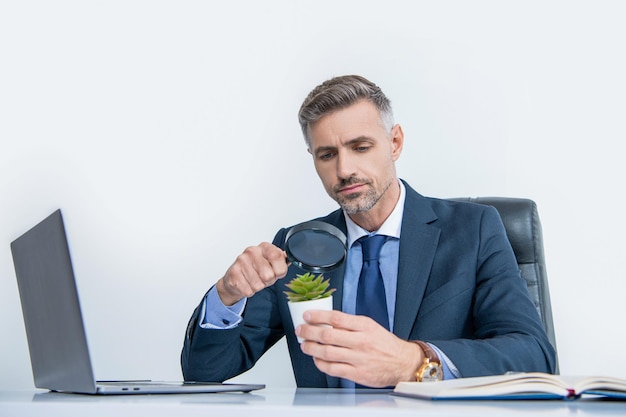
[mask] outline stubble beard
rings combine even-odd
[[[391,177],[384,186],[380,193],[377,193],[370,181],[365,181],[352,177],[341,182],[334,191],[334,199],[347,214],[351,215],[368,211],[374,207],[393,183],[393,179]],[[339,195],[337,189],[341,188],[354,183],[363,183],[369,188],[364,192],[359,192],[346,195]]]

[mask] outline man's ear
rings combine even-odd
[[[404,136],[403,130],[399,124],[395,124],[391,131],[392,158],[396,162],[399,158],[403,148]]]

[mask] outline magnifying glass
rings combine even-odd
[[[345,259],[347,252],[346,245],[347,239],[344,233],[333,225],[320,221],[315,220],[302,223],[291,228],[286,235],[285,248],[288,261],[294,264],[304,270],[315,273],[325,272],[335,269],[341,265]]]

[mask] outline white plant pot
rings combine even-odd
[[[308,301],[294,302],[288,302],[288,305],[292,320],[294,329],[305,322],[303,318],[304,312],[308,310],[324,310],[329,311],[333,310],[333,296],[315,300]],[[298,342],[302,343],[303,339],[298,336]]]

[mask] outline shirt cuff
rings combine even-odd
[[[203,328],[208,329],[228,329],[236,327],[242,320],[242,316],[246,303],[247,299],[244,298],[231,306],[225,306],[222,302],[218,294],[215,285],[208,292],[202,304],[200,315],[203,319],[199,325]]]
[[[430,343],[427,344],[436,352],[438,356],[441,360],[443,371],[443,379],[446,380],[460,378],[461,374],[460,373],[452,361],[438,348],[434,345]]]

